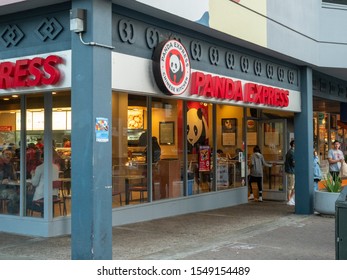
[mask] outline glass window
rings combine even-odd
[[[113,126],[112,145],[112,191],[113,207],[117,207],[125,205],[143,203],[148,201],[147,176],[147,160],[146,153],[148,124],[147,121],[147,100],[145,96],[129,95],[125,93],[116,92],[112,94],[112,122]]]
[[[55,208],[54,212],[55,216],[61,215],[69,215],[71,212],[71,197],[72,193],[71,188],[71,157],[72,153],[71,142],[71,92],[62,92],[53,92],[52,124],[52,131],[53,159],[54,163],[59,169],[59,179],[53,183],[53,187],[59,188],[58,199],[55,197]],[[58,202],[60,198],[60,204]]]
[[[16,113],[20,111],[20,98],[16,95],[11,96],[2,96],[0,100],[0,155],[1,153],[0,162],[0,213],[2,214],[19,215],[20,191],[19,177],[20,169],[20,161],[19,146],[20,140],[16,132]]]
[[[242,133],[243,129],[242,123],[243,119],[243,108],[241,107],[225,105],[217,105],[217,125],[216,129],[217,133],[217,186],[217,190],[221,190],[229,188],[239,187],[243,185],[242,180],[245,177],[244,172],[244,166],[241,170],[243,155],[243,144],[244,142]],[[249,132],[256,133],[256,129],[253,129]],[[256,137],[253,134],[252,137]]]
[[[182,137],[177,136],[182,134],[182,117],[178,117],[183,115],[178,113],[182,111],[182,101],[157,98],[153,98],[152,101],[152,171],[153,185],[153,200],[168,198],[180,197],[184,195],[183,182],[183,176],[181,166],[183,166],[183,158],[178,156],[183,154],[182,149],[183,146]]]
[[[189,195],[212,191],[212,174],[213,170],[211,165],[212,161],[213,140],[212,133],[213,128],[212,115],[212,104],[200,102],[193,102],[189,101],[187,104],[187,149],[188,167],[189,171],[188,176],[188,195]]]
[[[53,217],[71,214],[71,166],[70,162],[71,156],[71,123],[71,119],[66,116],[71,113],[71,96],[70,92],[53,92],[52,97],[52,131],[44,131],[45,125],[44,94],[34,94],[25,96],[27,100],[26,121],[27,125],[26,134],[26,157],[26,177],[27,181],[26,194],[26,214],[29,216],[40,217],[44,217],[44,192],[45,188],[44,167],[44,151],[47,147],[52,149],[52,162],[50,168],[52,175],[52,191]],[[44,135],[51,132],[52,140],[52,144],[47,146],[44,142]]]

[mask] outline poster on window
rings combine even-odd
[[[229,179],[228,164],[226,163],[219,163],[217,166],[217,187],[220,188],[226,187],[229,186]]]
[[[210,171],[210,147],[208,146],[200,146],[199,149],[199,172]]]

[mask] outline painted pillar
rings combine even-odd
[[[294,120],[295,142],[295,154],[294,152],[295,160],[295,214],[313,214],[313,97],[312,74],[312,69],[305,67],[301,69],[300,81],[301,79],[301,112],[295,114]]]
[[[96,118],[106,118],[109,122],[108,127],[112,128],[111,89],[111,49],[106,47],[84,44],[90,42],[106,45],[112,45],[111,33],[112,27],[112,6],[111,1],[89,0],[73,0],[71,9],[86,9],[86,30],[83,34],[83,44],[77,33],[72,32],[71,36],[72,52],[72,138],[72,208],[71,237],[72,259],[86,259],[93,260],[112,259],[112,193],[111,142],[112,133],[110,130],[107,138],[108,142],[97,142],[96,128]]]

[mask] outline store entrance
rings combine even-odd
[[[285,155],[288,147],[286,136],[287,134],[287,119],[273,119],[271,120],[261,120],[258,125],[260,130],[258,137],[258,143],[266,161],[274,165],[271,167],[265,167],[264,174],[263,195],[265,199],[286,200],[286,178],[284,168]]]
[[[248,144],[248,159],[253,151],[254,145],[258,145],[266,161],[274,165],[271,167],[264,166],[263,189],[263,199],[279,200],[281,201],[286,200],[286,178],[284,168],[285,155],[288,147],[287,130],[287,119],[256,120],[252,119],[257,123],[257,129],[258,131],[255,144],[254,139],[249,139]],[[256,188],[255,183],[252,189]]]

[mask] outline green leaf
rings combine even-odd
[[[337,193],[341,192],[341,183],[342,181],[340,177],[338,176],[334,182],[333,178],[329,172],[327,175],[327,176],[323,182],[323,184],[325,188],[326,191],[329,192]]]

